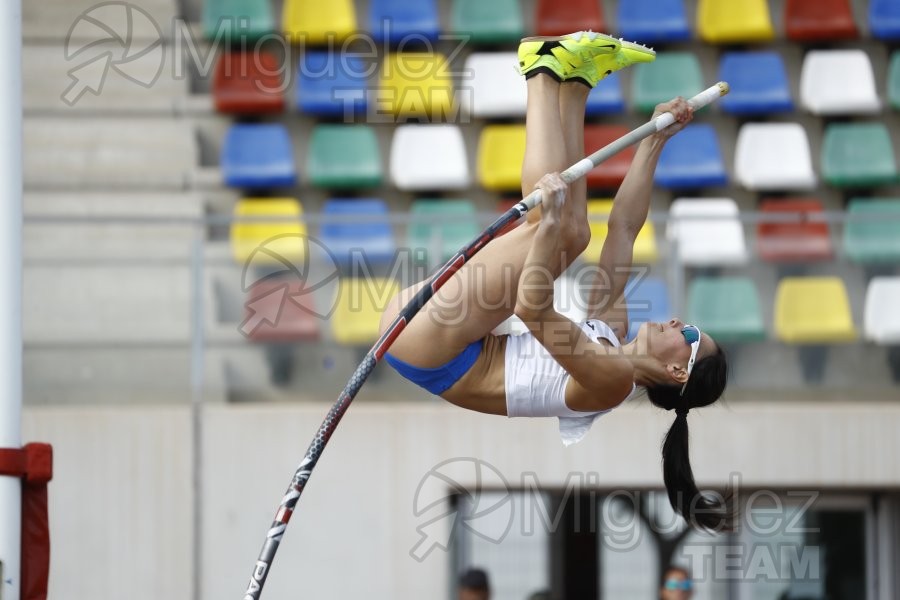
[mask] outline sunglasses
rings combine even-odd
[[[699,328],[693,325],[685,325],[681,331],[686,343],[691,346],[691,353],[689,361],[687,365],[687,377],[689,378],[694,366],[699,349],[700,344],[701,332]],[[682,387],[680,395],[683,395],[687,384],[687,378]]]
[[[692,585],[692,581],[687,579],[683,580],[675,579],[667,579],[664,584],[664,588],[667,590],[676,591],[676,590],[685,591],[691,591],[693,586]]]

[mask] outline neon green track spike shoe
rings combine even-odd
[[[612,55],[620,49],[620,41],[607,35],[588,31],[575,33],[557,37],[529,37],[522,40],[519,46],[518,53],[520,72],[524,75],[540,67],[545,67],[555,74],[561,81],[571,78],[574,71],[584,68],[596,70],[592,63],[595,57]]]
[[[640,44],[624,41],[620,41],[621,46],[619,50],[613,54],[597,55],[593,60],[593,70],[585,68],[583,73],[573,74],[573,76],[579,76],[594,85],[601,80],[612,73],[637,63],[648,63],[654,61],[656,57],[655,51]]]

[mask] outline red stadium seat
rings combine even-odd
[[[252,53],[236,52],[222,53],[216,65],[212,87],[216,110],[225,113],[259,114],[264,113],[281,113],[284,109],[284,94],[281,69],[277,59],[270,53],[261,51]]]
[[[242,330],[253,342],[285,342],[303,340],[317,340],[319,336],[319,321],[313,304],[314,294],[303,290],[303,282],[293,278],[275,278],[269,277],[256,282],[247,294]]]
[[[839,39],[854,39],[858,37],[858,31],[850,7],[849,0],[788,0],[785,9],[785,26],[788,39],[800,41],[829,41]]]
[[[757,230],[757,248],[761,259],[770,262],[798,262],[831,260],[833,256],[832,242],[827,222],[804,222],[759,223]],[[823,212],[823,207],[819,200],[810,198],[764,199],[760,206],[761,212],[770,214],[785,213],[801,213],[805,215]]]
[[[557,36],[583,30],[590,30],[600,32],[606,31],[607,27],[604,20],[600,0],[538,0],[536,26],[538,35]]]
[[[618,187],[622,182],[630,166],[636,151],[634,146],[630,146],[613,157],[602,163],[587,175],[587,184],[589,188],[599,188],[608,189]],[[587,125],[584,130],[585,138],[585,150],[586,154],[592,153],[628,133],[628,128],[621,125]]]

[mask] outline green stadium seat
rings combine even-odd
[[[207,39],[222,39],[229,43],[236,43],[241,39],[255,40],[274,31],[274,20],[269,0],[205,0],[203,4],[203,13],[202,17],[204,34]]]
[[[849,217],[870,217],[864,220],[849,221],[844,228],[844,250],[849,259],[857,263],[868,264],[900,263],[900,198],[856,198],[850,200],[847,213]],[[892,216],[892,218],[879,217],[881,215]]]
[[[714,278],[702,277],[696,279],[690,284],[688,296],[688,322],[695,324],[718,341],[727,342],[742,342],[764,340],[766,335],[758,291],[752,279],[745,277],[720,277]]]
[[[651,114],[657,104],[670,100],[676,96],[689,98],[706,88],[697,57],[692,52],[669,52],[658,54],[655,62],[636,65],[635,70],[633,88],[633,102],[637,110]]]
[[[321,124],[317,126],[312,133],[307,160],[307,170],[310,182],[315,186],[325,188],[350,189],[376,187],[382,183],[382,168],[379,146],[373,129],[366,125]]]
[[[451,257],[461,248],[477,236],[481,230],[478,224],[474,205],[468,200],[434,199],[420,199],[413,202],[411,208],[411,221],[408,237],[408,246],[413,249],[421,249],[425,251],[429,261],[445,261]],[[433,250],[439,250],[440,256],[434,256]]]
[[[900,110],[900,50],[893,52],[891,57],[888,78],[888,95],[891,106],[896,110]]]
[[[894,153],[888,130],[883,123],[832,123],[826,128],[821,157],[821,166],[824,179],[832,185],[850,187],[869,187],[893,183],[897,176]]]
[[[452,28],[455,33],[471,36],[471,41],[478,43],[493,43],[516,42],[525,35],[521,8],[518,0],[454,0],[452,12]]]

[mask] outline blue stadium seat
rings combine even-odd
[[[758,115],[792,111],[794,108],[784,62],[777,51],[757,51],[755,52],[730,52],[725,54],[721,60],[718,80],[729,82],[730,92],[719,101],[723,111],[736,115]]]
[[[222,146],[220,163],[225,184],[229,186],[249,189],[290,187],[296,183],[297,173],[291,141],[286,128],[281,124],[234,124],[228,131]]]
[[[645,322],[664,322],[671,318],[669,294],[665,282],[659,278],[651,277],[631,279],[626,286],[625,297],[628,308],[629,328],[628,337],[629,341],[636,336],[639,328]]]
[[[395,252],[395,244],[391,226],[387,219],[389,212],[385,203],[381,199],[351,198],[347,199],[332,199],[325,202],[322,210],[325,220],[320,229],[320,241],[332,254],[340,266],[349,267],[353,261],[367,260],[371,264],[384,264],[391,260]],[[328,221],[328,217],[336,217],[332,223]],[[352,220],[347,217],[359,217],[359,220]]]
[[[872,35],[877,38],[888,40],[900,38],[900,0],[871,0],[869,7],[869,25]]]
[[[655,182],[662,187],[671,188],[695,188],[727,185],[727,176],[718,140],[713,126],[708,124],[694,124],[687,127],[677,135],[671,138],[662,152],[655,175]]]
[[[585,109],[585,115],[589,116],[624,113],[626,106],[622,92],[621,85],[618,73],[614,73],[601,80],[589,93]]]
[[[421,36],[431,41],[436,41],[440,31],[437,4],[435,0],[416,0],[412,2],[408,0],[369,0],[369,26],[370,32],[375,40],[380,43],[386,40],[391,44],[397,44],[409,36]]]
[[[636,40],[642,43],[671,42],[688,40],[690,36],[690,31],[685,11],[683,0],[627,0],[618,3],[618,23],[619,35],[629,40]]]
[[[347,114],[364,114],[367,109],[367,65],[359,56],[321,51],[308,51],[303,54],[298,70],[296,89],[297,106],[300,111],[312,115],[324,117],[341,117]]]

